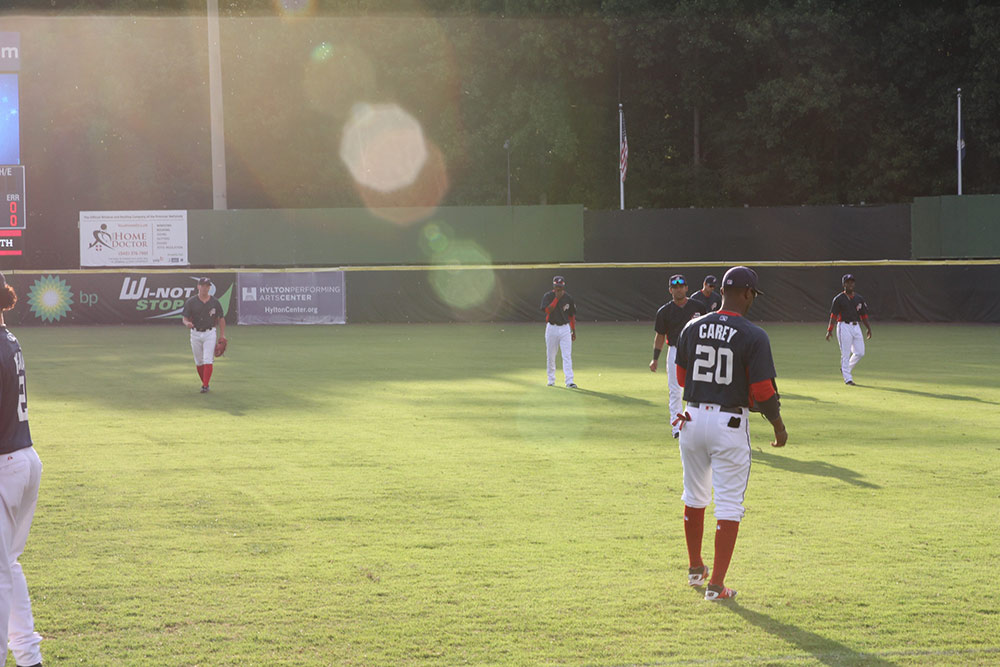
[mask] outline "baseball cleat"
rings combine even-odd
[[[848,380],[844,382],[846,383],[844,384],[851,386],[856,386],[856,385],[852,380]]]
[[[578,388],[576,384],[574,383],[570,383],[566,385],[567,388],[576,389]]]
[[[709,568],[705,565],[695,568],[689,568],[688,581],[689,586],[698,587],[704,585],[709,576]]]
[[[719,586],[712,584],[708,584],[705,593],[705,601],[721,601],[734,599],[737,595],[737,591],[723,586]]]
[[[546,384],[550,387],[555,385],[554,381],[551,381]]]
[[[200,390],[200,393],[207,393],[209,392],[209,388],[206,384],[206,386],[202,386]]]

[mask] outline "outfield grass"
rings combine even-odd
[[[790,664],[989,665],[1000,663],[1000,615],[995,579],[1000,567],[1000,331],[994,326],[878,325],[852,389],[841,382],[836,342],[825,342],[823,323],[766,325],[772,339],[790,442],[785,450],[769,449],[767,423],[753,419],[754,461],[744,520],[727,584],[741,591],[738,603],[710,604],[686,586],[679,455],[666,421],[666,374],[647,371],[653,334],[651,324],[581,324],[574,350],[579,391],[545,387],[543,326],[518,324],[230,328],[231,350],[217,365],[210,395],[202,395],[182,327],[18,328],[26,356],[32,433],[45,467],[35,526],[23,557],[47,665]]]

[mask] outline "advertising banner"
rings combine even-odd
[[[239,325],[282,324],[342,324],[346,322],[344,271],[325,271],[320,272],[262,273],[240,273],[238,277]]]
[[[179,325],[185,301],[197,294],[197,279],[206,274],[213,282],[211,293],[219,299],[225,312],[229,315],[235,274],[136,273],[67,274],[49,273],[42,274],[18,273],[5,276],[18,295],[17,306],[5,317],[10,323],[22,325],[171,323]]]
[[[79,221],[81,267],[184,266],[188,264],[188,234],[186,210],[164,210],[160,211],[81,211]]]

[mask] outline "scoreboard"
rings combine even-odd
[[[20,68],[20,34],[15,32],[0,32],[0,256],[19,256],[23,254],[23,235],[26,224],[25,169],[20,163],[20,125],[18,75]]]

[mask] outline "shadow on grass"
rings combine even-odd
[[[831,464],[824,461],[801,461],[767,452],[761,449],[756,449],[752,455],[752,463],[760,463],[775,468],[795,473],[835,478],[862,488],[878,489],[883,487],[863,480],[860,474],[852,470]]]
[[[781,399],[807,401],[815,403],[828,403],[831,401],[825,401],[821,399],[811,396],[787,393],[785,392],[780,392]]]
[[[642,399],[624,395],[606,393],[577,387],[576,392],[584,395],[593,396],[610,402],[634,405],[653,406],[658,405],[652,401],[646,399]]]
[[[808,653],[818,662],[829,665],[870,665],[887,667],[898,664],[871,654],[860,653],[841,643],[790,624],[784,623],[764,614],[739,606],[738,599],[731,602],[713,603],[722,605],[751,624],[803,651]],[[787,656],[792,662],[793,656]]]
[[[867,389],[900,393],[925,398],[961,401],[977,402],[992,405],[1000,405],[1000,403],[986,400],[973,396],[927,392],[896,387],[880,387],[857,384],[857,388]]]

